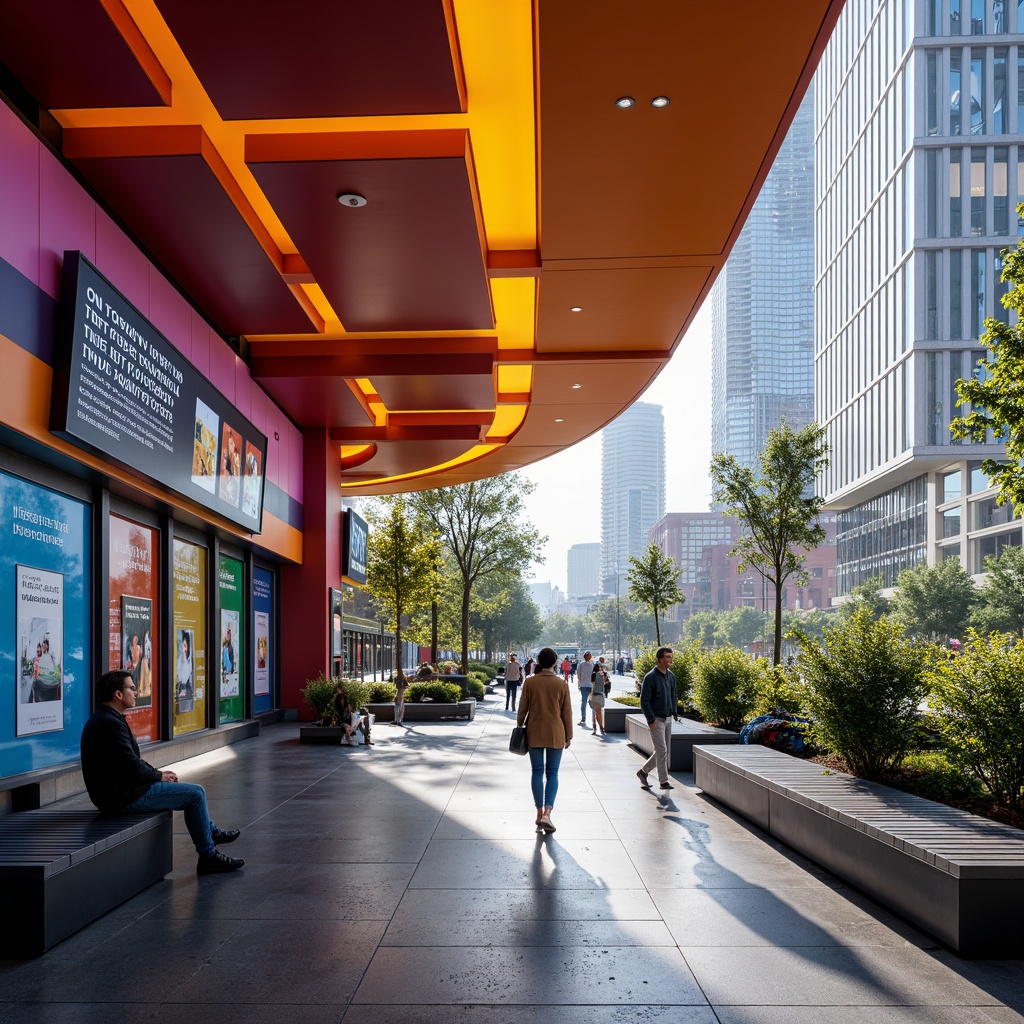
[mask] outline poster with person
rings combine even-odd
[[[222,440],[218,463],[218,496],[234,508],[239,506],[241,495],[242,463],[242,450],[243,442],[241,434],[225,421],[222,430]]]
[[[239,615],[238,611],[221,609],[221,698],[236,697],[240,694],[239,683],[238,642],[240,636]]]
[[[150,599],[125,595],[121,595],[121,608],[122,668],[131,673],[136,686],[136,707],[151,706],[153,697],[152,649],[153,623],[153,605]]]
[[[178,629],[176,633],[177,647],[177,656],[175,670],[175,697],[176,713],[181,714],[193,712],[195,708],[194,629]]]
[[[19,658],[17,688],[18,698],[16,735],[22,736],[64,729],[62,664],[63,660],[63,625],[64,579],[62,574],[25,565],[16,565],[16,614]]]

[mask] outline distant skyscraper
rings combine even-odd
[[[600,556],[601,546],[600,542],[574,544],[570,547],[567,556],[567,588],[569,597],[576,598],[597,594],[600,590]]]
[[[797,430],[813,419],[814,385],[813,351],[814,193],[813,99],[809,94],[799,109],[749,217],[711,293],[712,323],[712,451],[733,455],[745,467],[756,468],[769,431],[784,420]]]
[[[638,557],[647,549],[647,532],[665,513],[665,437],[662,407],[638,401],[602,431],[602,482],[601,580],[605,593],[615,593],[615,573],[619,573],[621,594],[625,594],[625,575],[629,568],[629,556]]]
[[[851,0],[843,10],[815,77],[817,170],[815,323],[817,419],[826,429],[832,459],[819,490],[837,514],[837,591],[842,596],[868,577],[879,576],[892,587],[901,568],[957,557],[970,574],[982,572],[985,557],[1021,543],[1021,524],[1008,505],[998,506],[978,463],[985,457],[1002,457],[1002,446],[960,443],[951,437],[947,424],[957,415],[955,382],[976,372],[985,317],[1004,318],[1001,252],[1024,233],[1012,211],[1024,195],[1024,5],[993,0]]]

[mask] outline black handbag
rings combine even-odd
[[[526,755],[528,752],[526,728],[524,719],[524,725],[513,727],[509,743],[509,751],[515,754],[522,755]]]

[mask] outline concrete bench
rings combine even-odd
[[[825,774],[820,766],[765,747],[742,745],[733,749],[698,747],[695,751],[695,783],[709,796],[726,805],[966,957],[1022,957],[1024,951],[1024,831],[906,793],[840,773]]]
[[[603,716],[605,731],[609,733],[626,733],[626,715],[638,715],[642,714],[641,708],[617,703],[612,699],[606,699],[604,707]]]
[[[694,764],[693,752],[694,744],[738,744],[738,733],[684,718],[673,723],[668,767],[669,771],[692,771]],[[654,741],[646,719],[641,715],[624,716],[628,742],[648,756],[654,753]]]
[[[103,816],[92,810],[45,810],[14,813],[0,819],[0,957],[30,957],[39,955],[172,871],[172,812]]]

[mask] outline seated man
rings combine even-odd
[[[210,821],[204,789],[199,785],[180,783],[175,772],[159,770],[141,759],[138,744],[123,714],[136,703],[136,687],[129,671],[115,670],[102,675],[97,684],[97,697],[100,705],[87,722],[81,735],[81,758],[83,774],[90,798],[101,812],[109,814],[184,809],[185,822],[199,856],[196,873],[204,874],[234,871],[243,866],[244,860],[227,857],[216,849],[217,845],[233,842],[240,834],[238,830],[225,831]]]
[[[362,713],[365,709],[354,710],[350,702],[343,683],[339,683],[334,697],[335,720],[344,729],[345,737],[342,743],[346,745],[352,745],[352,738],[355,733],[362,731],[364,735],[364,745],[373,745],[370,736],[370,722],[368,714]]]

